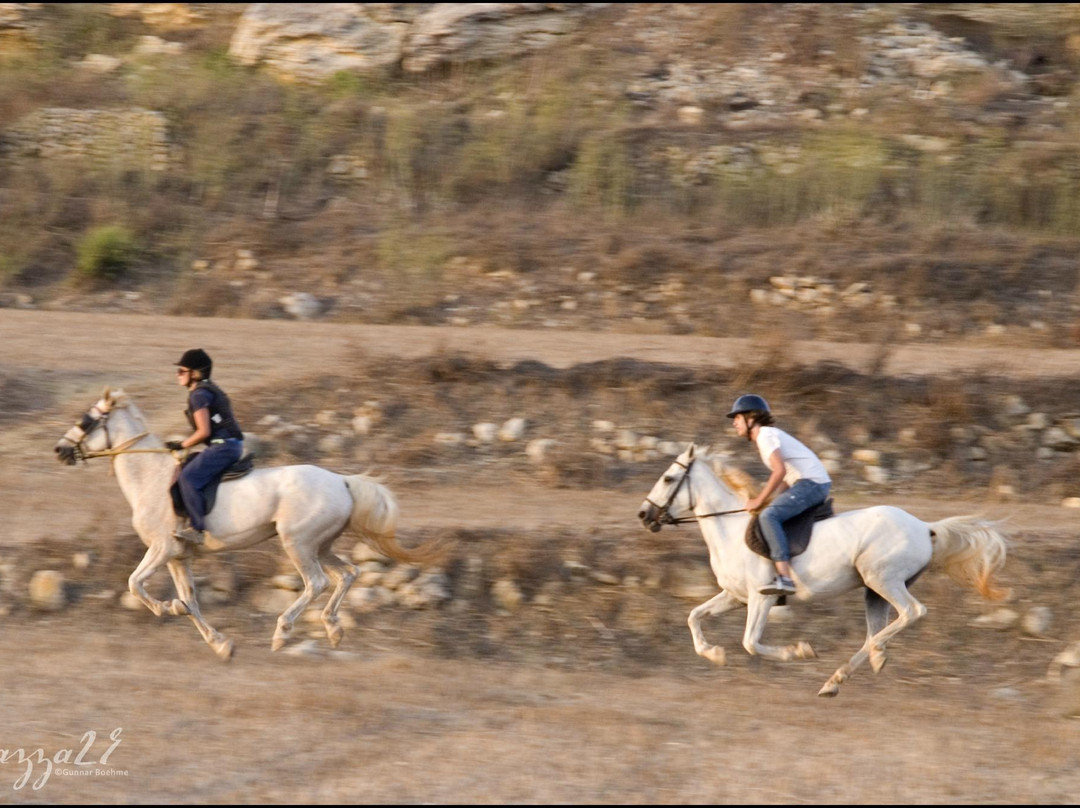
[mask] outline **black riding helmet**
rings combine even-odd
[[[733,418],[738,414],[754,412],[755,413],[770,413],[771,411],[769,406],[765,399],[757,395],[751,394],[747,394],[738,397],[732,406],[730,411],[727,415],[728,418]]]
[[[209,378],[212,370],[212,361],[209,355],[201,348],[187,350],[175,364],[177,366],[193,370],[198,370],[202,372],[204,378]]]

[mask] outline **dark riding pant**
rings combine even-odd
[[[825,501],[831,488],[831,483],[819,483],[806,479],[800,479],[796,483],[774,499],[759,515],[759,523],[769,547],[771,558],[775,561],[790,561],[789,542],[782,526],[783,522]]]
[[[228,439],[221,443],[211,443],[205,449],[194,456],[182,469],[178,482],[185,508],[189,515],[192,527],[200,531],[205,530],[205,500],[202,492],[230,466],[241,458],[243,447],[243,441],[235,439]]]

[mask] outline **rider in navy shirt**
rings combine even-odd
[[[205,488],[241,457],[243,449],[243,434],[233,414],[227,395],[210,380],[213,360],[201,349],[192,349],[185,352],[177,363],[178,383],[189,389],[188,406],[185,414],[193,430],[192,435],[181,441],[170,441],[165,444],[170,450],[178,451],[202,444],[206,447],[185,464],[180,474],[179,485],[185,508],[189,514],[190,526],[180,525],[173,535],[182,540],[200,545],[204,540],[206,509],[203,493]]]

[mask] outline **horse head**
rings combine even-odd
[[[691,469],[698,455],[696,447],[692,442],[687,447],[664,472],[654,485],[640,507],[638,515],[646,528],[653,532],[658,532],[664,524],[676,524],[678,519],[693,510],[693,506],[689,483]]]
[[[77,423],[68,430],[59,440],[54,448],[60,462],[69,465],[75,465],[79,459],[85,459],[86,453],[100,451],[110,448],[110,439],[107,427],[109,418],[116,408],[126,406],[128,401],[126,393],[122,390],[111,391],[109,387],[105,387],[101,398],[86,411]]]

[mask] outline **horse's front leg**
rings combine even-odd
[[[139,564],[128,579],[129,591],[153,613],[159,617],[169,610],[168,604],[151,597],[145,588],[145,582],[170,559],[171,554],[168,540],[156,539],[151,542],[147,551]]]
[[[223,635],[211,626],[203,619],[197,600],[189,558],[173,558],[168,563],[168,568],[174,582],[179,599],[172,602],[169,612],[175,615],[187,614],[205,640],[223,661],[230,661],[234,651],[234,642]]]
[[[725,591],[720,593],[692,610],[688,618],[688,623],[692,636],[695,650],[697,654],[721,666],[726,664],[725,652],[720,646],[712,645],[705,640],[701,626],[702,617],[713,615],[718,615],[743,605],[740,601]]]
[[[789,646],[771,646],[760,642],[768,619],[768,613],[780,596],[774,595],[762,595],[756,592],[751,592],[748,607],[747,622],[744,632],[743,645],[748,654],[761,656],[779,661],[792,661],[798,659],[814,658],[816,654],[808,643],[801,641]]]

